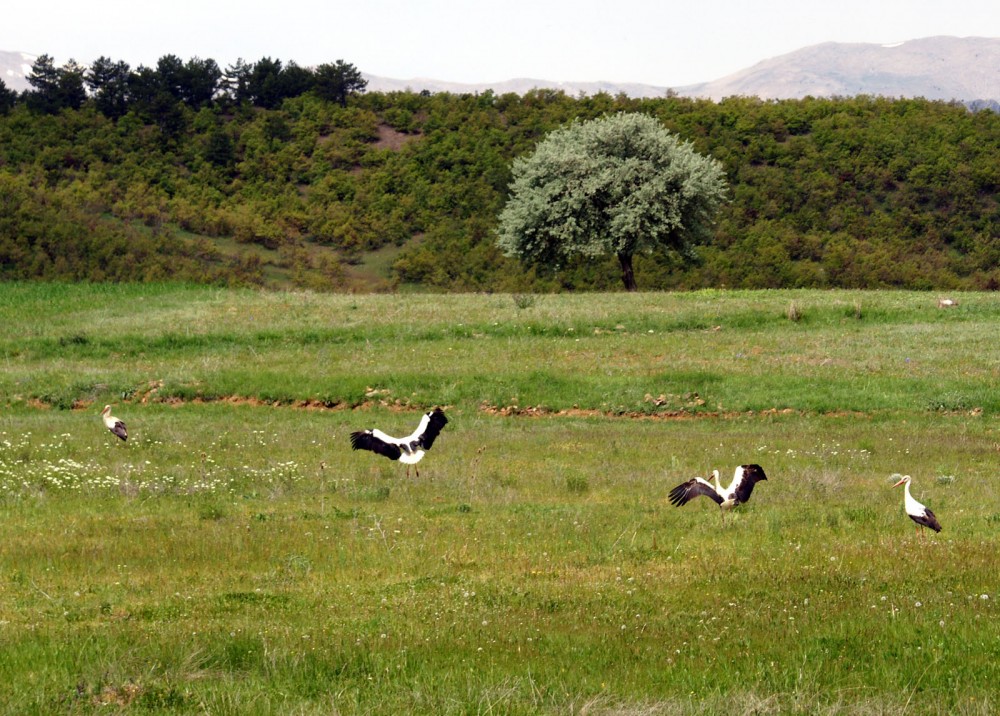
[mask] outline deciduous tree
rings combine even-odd
[[[612,253],[617,256],[626,290],[636,290],[632,261],[636,252],[671,251],[689,257],[695,244],[708,235],[713,217],[726,195],[726,184],[721,166],[713,159],[700,155],[647,114],[621,113],[586,122],[577,122],[549,134],[530,156],[515,159],[509,200],[499,216],[498,244],[506,254],[543,267],[558,268],[575,253],[593,257]]]

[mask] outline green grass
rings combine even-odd
[[[1000,661],[996,624],[1000,487],[997,482],[996,337],[1000,312],[992,294],[962,295],[959,309],[938,311],[935,296],[914,293],[716,292],[657,295],[542,296],[529,303],[510,296],[325,296],[171,287],[13,285],[0,286],[3,364],[0,394],[0,698],[6,713],[204,713],[653,714],[724,713],[987,714],[995,710]],[[375,425],[398,434],[412,427],[420,406],[447,404],[451,421],[415,477],[404,479],[402,466],[349,448],[349,431]],[[679,480],[746,462],[760,462],[770,476],[726,526],[709,501],[674,509],[664,497]],[[920,540],[902,511],[902,491],[890,488],[894,473],[912,473],[914,495],[936,511],[945,531]],[[129,423],[130,441],[122,445],[102,427],[97,412],[106,401]],[[496,411],[516,404],[565,413]],[[302,409],[294,401],[325,401],[335,409]]]
[[[60,407],[156,389],[160,397],[192,398],[251,397],[284,402],[308,400],[355,406],[376,389],[381,400],[414,404],[525,406],[551,411],[578,409],[608,413],[739,412],[786,408],[804,411],[983,410],[994,414],[1000,405],[989,383],[997,377],[993,346],[1000,306],[991,294],[966,294],[957,309],[937,310],[935,296],[917,293],[836,292],[698,292],[686,294],[543,296],[525,308],[512,296],[337,296],[182,288],[96,287],[76,290],[58,286],[16,285],[4,288],[0,319],[13,328],[0,343],[7,364],[0,380],[0,399],[15,402],[35,399]],[[788,301],[794,301],[801,317],[793,322],[787,315]]]

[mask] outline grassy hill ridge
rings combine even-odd
[[[682,264],[667,256],[637,256],[637,280],[645,289],[828,287],[992,290],[1000,286],[996,157],[1000,142],[999,115],[942,102],[865,97],[774,101],[732,97],[718,103],[681,98],[573,97],[543,89],[526,95],[366,94],[341,107],[307,95],[287,100],[276,110],[178,107],[169,126],[132,114],[111,121],[88,107],[40,116],[19,105],[0,121],[0,277],[108,281],[183,279],[210,283],[329,290],[541,291],[617,289],[615,260],[578,261],[558,274],[525,267],[499,254],[493,240],[496,218],[505,201],[511,159],[528,152],[549,131],[571,121],[619,111],[646,112],[725,166],[732,197],[696,264]]]

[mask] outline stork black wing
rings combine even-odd
[[[709,497],[718,504],[722,504],[723,499],[710,484],[702,480],[694,478],[673,488],[669,494],[669,499],[672,504],[680,507],[699,495],[704,495]]]
[[[762,467],[756,464],[750,464],[741,466],[743,471],[739,482],[736,487],[736,501],[741,504],[747,502],[750,498],[754,486],[757,482],[767,479]]]
[[[912,519],[919,524],[923,525],[937,532],[940,532],[942,528],[934,513],[929,509],[925,507],[923,516],[916,516],[910,515],[911,519]]]
[[[122,440],[127,442],[127,430],[125,424],[121,420],[117,420],[114,424],[112,428],[110,428],[111,432]]]
[[[424,449],[429,450],[441,431],[448,421],[443,411],[439,408],[435,408],[432,412],[426,414],[429,420],[426,428],[419,438],[420,443]]]
[[[398,460],[402,453],[401,448],[397,445],[386,442],[376,437],[369,431],[359,431],[351,433],[350,438],[353,450],[361,449],[370,451],[384,456],[392,460]]]

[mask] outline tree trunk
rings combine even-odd
[[[632,262],[632,254],[627,254],[619,253],[618,257],[622,271],[622,279],[625,286],[626,290],[632,292],[637,290],[637,286],[634,277]]]

